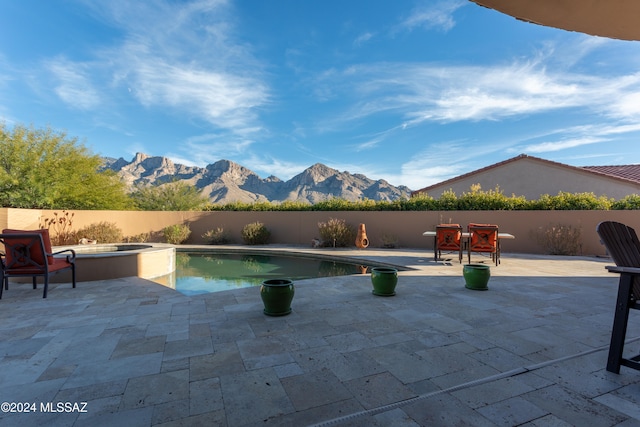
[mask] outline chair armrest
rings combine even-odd
[[[67,256],[67,261],[71,263],[75,262],[76,254],[76,252],[72,249],[66,249],[64,250],[63,250],[51,253],[52,254],[47,254],[47,256],[52,256],[69,252],[72,254],[68,255]]]
[[[631,267],[611,266],[607,266],[605,267],[609,272],[614,273],[619,273],[636,274],[640,275],[640,268],[636,267]]]

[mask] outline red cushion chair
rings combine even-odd
[[[442,252],[458,253],[459,262],[462,263],[462,227],[458,224],[440,224],[436,226],[436,233],[434,247],[434,260],[436,261],[441,258]]]
[[[490,255],[492,260],[496,266],[499,264],[500,250],[500,245],[498,233],[498,226],[489,224],[469,224],[468,228],[469,234],[468,242],[467,246],[468,250],[468,262],[471,263],[471,252],[486,253]]]
[[[1,271],[0,280],[0,300],[2,296],[3,289],[8,289],[8,277],[32,277],[33,289],[37,289],[37,277],[42,276],[44,280],[44,287],[43,298],[47,297],[49,278],[53,274],[70,269],[72,273],[72,287],[76,288],[75,271],[75,251],[69,249],[57,252],[53,252],[48,230],[44,229],[30,231],[5,229],[0,236],[0,243],[4,245],[4,252],[0,258]],[[54,256],[62,253],[69,253],[63,258]]]

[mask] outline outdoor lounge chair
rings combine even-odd
[[[620,274],[615,312],[606,370],[618,374],[621,365],[635,369],[640,371],[640,355],[629,358],[624,358],[623,353],[630,308],[640,310],[640,242],[634,229],[621,223],[610,221],[605,221],[597,225],[596,230],[616,266],[607,266],[606,269],[610,272]]]
[[[37,277],[41,276],[44,280],[44,287],[43,298],[47,297],[49,278],[53,274],[70,269],[72,276],[72,287],[76,288],[75,271],[75,251],[69,249],[53,253],[49,235],[47,229],[29,231],[4,229],[0,237],[0,243],[4,245],[4,252],[0,257],[0,300],[4,289],[8,290],[9,277],[32,277],[33,289],[37,289]],[[56,257],[58,254],[69,253],[66,257]]]
[[[434,245],[434,260],[436,261],[441,258],[442,252],[456,253],[457,252],[460,264],[462,261],[462,227],[458,224],[440,224],[436,226],[436,233]]]
[[[471,263],[471,252],[481,253],[485,253],[489,255],[497,267],[500,261],[500,243],[498,233],[498,226],[489,224],[469,224],[468,228],[469,236],[467,245],[468,255],[468,262]]]

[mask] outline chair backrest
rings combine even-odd
[[[471,232],[470,231],[472,227],[496,227],[498,226],[494,224],[482,223],[469,223],[467,227],[467,231]]]
[[[0,239],[5,248],[5,269],[28,268],[46,268],[46,264],[53,264],[54,258],[51,254],[52,252],[48,229],[32,230],[23,230],[3,229]]]
[[[597,225],[596,230],[611,257],[618,267],[640,267],[640,242],[634,229],[621,223],[612,221],[604,221]]]
[[[457,250],[461,248],[461,241],[462,227],[458,224],[440,224],[436,226],[436,244],[437,249],[446,249]]]
[[[494,252],[497,250],[498,230],[498,225],[481,224],[469,224],[468,229],[470,234],[469,245],[469,250],[477,252]]]

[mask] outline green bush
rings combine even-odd
[[[394,202],[394,205],[399,207],[395,210],[418,211],[422,211],[435,210],[439,209],[437,206],[438,201],[432,197],[426,194],[418,194],[413,197],[407,200],[398,200]]]
[[[215,229],[209,230],[202,235],[202,237],[208,244],[217,245],[221,245],[230,243],[230,239],[228,235],[222,227],[218,227]]]
[[[520,208],[526,206],[526,199],[523,197],[517,197],[513,195],[510,197],[505,196],[498,186],[494,190],[482,191],[480,185],[476,184],[471,186],[471,192],[464,192],[457,200],[457,210],[511,210]]]
[[[475,184],[470,187],[470,191],[464,192],[459,196],[451,189],[443,192],[438,200],[425,193],[419,193],[408,199],[402,198],[391,201],[375,201],[367,199],[352,201],[339,198],[332,198],[313,204],[305,202],[288,201],[280,203],[270,202],[258,202],[254,203],[234,202],[222,205],[218,204],[209,204],[205,210],[216,211],[439,211],[462,210],[585,210],[640,209],[640,195],[633,195],[627,196],[617,202],[605,196],[597,196],[593,193],[575,193],[559,192],[557,196],[543,195],[538,200],[528,200],[523,196],[505,196],[499,187],[489,191],[482,190],[479,184]]]
[[[77,242],[84,238],[84,239],[95,240],[99,243],[118,243],[123,241],[123,235],[122,231],[115,223],[103,222],[91,224],[75,232],[75,241]]]
[[[560,192],[555,196],[545,195],[541,196],[538,200],[531,203],[531,209],[544,210],[610,210],[612,203],[611,199],[604,196],[597,197],[594,193],[576,193]]]
[[[188,224],[177,224],[168,226],[163,229],[163,234],[165,239],[169,244],[173,244],[177,245],[186,242],[189,237],[191,233],[190,228]]]
[[[318,224],[319,232],[323,246],[336,247],[347,247],[355,245],[355,240],[357,233],[356,228],[348,224],[347,224],[345,220],[341,219],[330,218],[328,222],[319,222]]]
[[[260,222],[254,222],[248,224],[244,226],[241,232],[242,237],[245,243],[250,245],[254,245],[267,244],[271,234],[264,224]]]
[[[640,209],[640,195],[634,194],[623,197],[622,199],[621,199],[612,203],[611,209],[618,210],[635,210]]]

